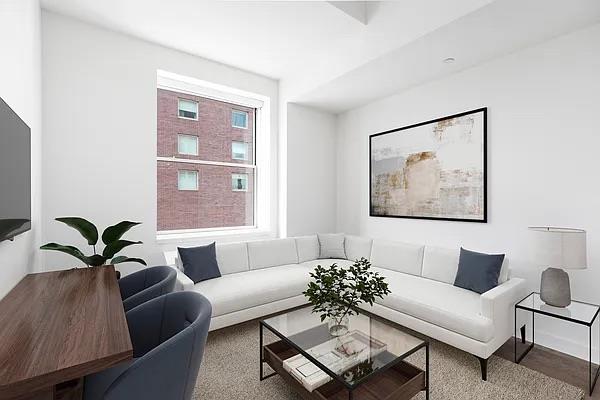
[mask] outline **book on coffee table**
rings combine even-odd
[[[331,339],[308,350],[308,353],[312,356],[320,363],[333,372],[338,374],[348,370],[361,363],[369,360],[386,350],[386,344],[368,336],[358,330],[354,330],[342,336]],[[287,371],[307,389],[311,392],[322,385],[330,381],[331,377],[317,366],[302,355],[299,354],[283,361],[283,368]]]

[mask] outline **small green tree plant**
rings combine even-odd
[[[317,266],[314,271],[310,273],[312,279],[307,288],[303,293],[312,304],[314,313],[319,313],[321,321],[332,319],[336,321],[341,321],[347,316],[359,314],[359,305],[364,302],[372,306],[376,298],[382,298],[390,293],[389,289],[384,277],[377,272],[371,271],[371,264],[367,259],[362,258],[347,268],[339,266],[335,263],[328,267]]]
[[[55,220],[61,222],[75,229],[86,239],[88,244],[93,247],[93,255],[86,256],[84,252],[73,246],[54,243],[47,243],[39,248],[43,250],[50,250],[62,252],[70,255],[82,261],[89,267],[105,265],[109,259],[111,264],[117,264],[127,262],[134,262],[147,265],[143,259],[124,256],[117,256],[117,253],[129,246],[143,243],[140,241],[132,241],[121,239],[124,234],[133,227],[140,224],[139,222],[123,221],[108,227],[103,232],[101,238],[105,246],[101,254],[96,253],[96,245],[98,244],[99,234],[97,227],[92,223],[85,219],[80,217],[60,217]]]

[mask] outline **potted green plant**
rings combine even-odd
[[[132,258],[125,256],[117,256],[117,253],[129,246],[143,243],[140,241],[131,241],[122,239],[122,237],[128,230],[137,225],[142,224],[138,222],[123,221],[108,227],[104,230],[101,236],[102,241],[105,245],[101,254],[97,253],[96,248],[99,238],[99,233],[97,228],[94,224],[83,218],[79,217],[62,217],[55,220],[65,224],[72,228],[76,229],[87,241],[93,250],[93,254],[86,256],[84,252],[73,246],[54,243],[47,243],[39,248],[43,250],[50,250],[62,252],[70,255],[84,262],[89,267],[105,265],[109,260],[109,264],[117,264],[127,262],[134,262],[146,265],[145,260],[138,258]]]
[[[312,304],[314,313],[320,313],[321,322],[328,319],[329,330],[332,336],[340,336],[348,332],[349,316],[359,314],[359,305],[364,302],[372,306],[376,298],[382,298],[391,292],[383,276],[370,270],[371,264],[367,259],[362,258],[346,268],[340,266],[335,263],[328,267],[317,266],[314,271],[310,273],[312,279],[307,288],[303,293]]]

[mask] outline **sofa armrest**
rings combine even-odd
[[[177,275],[174,291],[185,291],[193,289],[194,283],[191,279],[175,266],[172,265],[168,266],[172,268],[176,271]]]
[[[492,320],[494,324],[496,331],[500,333],[503,337],[507,335],[506,340],[510,337],[514,328],[514,305],[521,300],[527,295],[527,289],[525,280],[518,278],[511,278],[511,279],[481,295],[481,315]]]

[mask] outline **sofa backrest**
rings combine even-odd
[[[505,255],[501,269],[498,282],[500,284],[505,282],[510,279],[511,275],[511,271],[508,258]]]
[[[300,263],[314,260],[319,258],[320,251],[320,247],[317,235],[311,235],[307,236],[294,237],[296,244],[298,256],[298,262]]]
[[[371,262],[373,266],[419,276],[421,275],[423,260],[423,254],[424,246],[415,244],[376,239],[372,241]]]
[[[351,261],[354,261],[363,258],[370,260],[373,240],[369,238],[357,236],[350,235],[346,235],[344,244],[345,248],[346,258]]]
[[[458,269],[460,253],[460,248],[453,249],[431,246],[425,246],[424,253],[422,275],[423,277],[450,284],[454,284]],[[510,278],[510,270],[507,257],[505,257],[503,262],[498,281],[499,285],[505,282]]]
[[[274,239],[254,241],[247,242],[249,266],[250,270],[266,268],[282,265],[298,263],[298,256],[295,238],[284,238],[282,239]]]
[[[246,242],[240,242],[238,243],[225,243],[216,245],[216,251],[217,261],[221,275],[224,275],[248,271],[249,269],[248,251]]]
[[[425,246],[424,250],[422,276],[434,280],[450,284],[454,284],[458,268],[460,249],[453,249],[431,246]]]
[[[215,247],[217,261],[221,275],[225,275],[235,273],[249,271],[247,244],[246,242],[240,242],[238,243],[217,243]],[[183,272],[183,266],[180,260],[179,255],[177,250],[170,250],[163,253],[165,258],[166,264],[170,266],[174,266]]]
[[[454,249],[375,239],[350,235],[346,235],[344,244],[347,259],[353,261],[362,257],[369,259],[373,266],[424,277],[433,280],[453,284],[458,270],[460,248]],[[317,234],[292,238],[263,240],[257,241],[216,244],[217,261],[222,275],[282,265],[300,263],[319,259],[319,245]],[[168,265],[173,265],[182,270],[177,250],[163,252]],[[503,283],[510,278],[510,270],[506,256],[499,277],[499,284]]]

